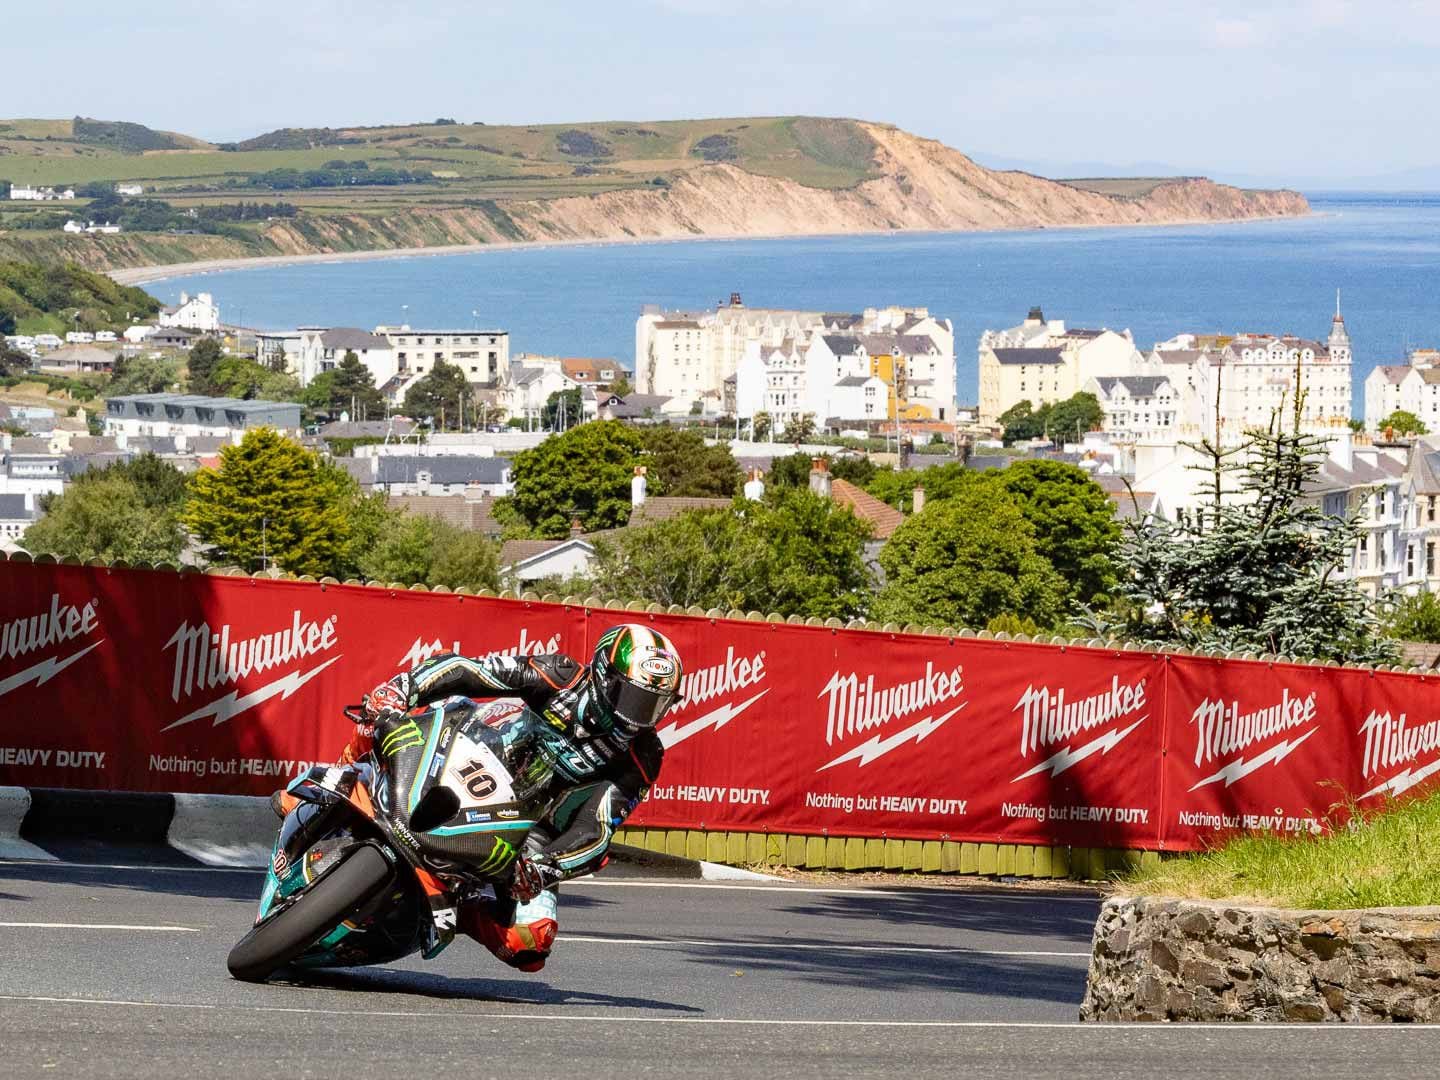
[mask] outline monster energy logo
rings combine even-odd
[[[495,844],[490,853],[476,868],[478,872],[484,873],[498,872],[515,857],[515,849],[503,839],[495,838]]]
[[[391,756],[403,750],[424,744],[424,738],[418,725],[412,720],[405,724],[392,730],[383,737],[381,745],[382,753],[387,756]]]

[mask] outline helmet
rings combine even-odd
[[[632,737],[642,729],[653,728],[678,696],[682,674],[680,657],[672,642],[664,634],[640,624],[622,624],[606,631],[597,642],[589,677],[595,699],[613,719],[615,726],[621,733]]]

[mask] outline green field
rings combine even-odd
[[[0,178],[18,183],[54,185],[109,181],[141,181],[162,196],[232,194],[226,183],[275,169],[318,170],[328,162],[339,161],[424,174],[451,173],[402,194],[401,203],[411,205],[449,195],[495,198],[553,197],[555,189],[588,193],[626,187],[721,161],[760,175],[787,178],[814,187],[844,189],[875,175],[872,140],[853,120],[790,117],[656,122],[630,121],[540,126],[438,125],[273,132],[225,150],[191,137],[151,132],[157,141],[168,140],[195,148],[124,152],[75,137],[72,120],[0,120]],[[339,203],[351,207],[370,189],[362,183],[344,186]],[[241,189],[252,197],[259,188]]]

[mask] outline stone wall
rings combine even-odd
[[[1300,911],[1238,906],[1232,903],[1129,897],[1105,902],[1095,931],[1087,989],[1080,1013],[1082,1020],[1286,1021],[1408,1022],[1440,1020],[1440,907],[1331,911]]]

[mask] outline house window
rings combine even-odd
[[[1432,523],[1436,521],[1436,509],[1437,497],[1434,495],[1429,495],[1427,505],[1427,522]]]

